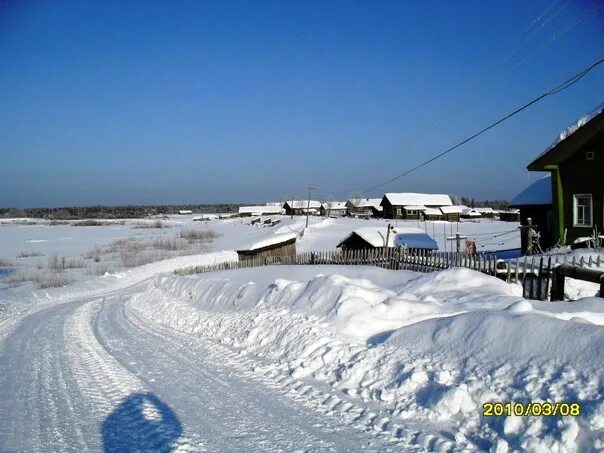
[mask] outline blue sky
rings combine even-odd
[[[352,191],[363,191],[427,159],[604,56],[604,5],[598,0],[552,0],[487,2],[481,1],[242,1],[209,2],[97,1],[1,1],[0,7],[0,206],[40,206],[270,201],[291,195],[303,198],[307,184],[319,187],[316,198],[344,198]],[[378,196],[385,191],[441,192],[472,197],[509,199],[539,175],[528,175],[525,165],[552,142],[561,129],[604,101],[604,66],[600,66],[572,88],[544,101],[429,166],[367,195]]]

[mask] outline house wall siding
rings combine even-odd
[[[564,226],[567,231],[567,242],[572,243],[576,238],[591,235],[595,226],[601,234],[604,229],[604,134],[601,134],[584,146],[560,166],[560,175],[562,183],[564,218]],[[592,194],[592,227],[578,227],[574,226],[575,211],[574,194]],[[589,151],[594,152],[594,160],[587,160],[585,154]]]

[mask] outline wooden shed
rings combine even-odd
[[[237,251],[239,261],[243,261],[257,258],[272,257],[288,257],[296,255],[296,246],[295,244],[297,235],[294,233],[286,233],[282,234],[272,235],[267,238],[263,239]]]
[[[444,219],[450,222],[459,222],[463,210],[462,206],[442,206],[439,210],[443,213]]]

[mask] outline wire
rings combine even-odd
[[[423,167],[458,148],[519,113],[534,104],[547,97],[558,93],[571,87],[596,67],[604,62],[604,57],[548,91],[543,93],[525,104],[467,138],[422,163],[382,183],[376,185],[364,190],[365,194],[378,188],[395,181]]]

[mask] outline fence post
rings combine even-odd
[[[550,297],[550,301],[559,301],[564,300],[564,283],[565,278],[559,270],[560,268],[558,267],[554,269],[552,280],[552,285]]]

